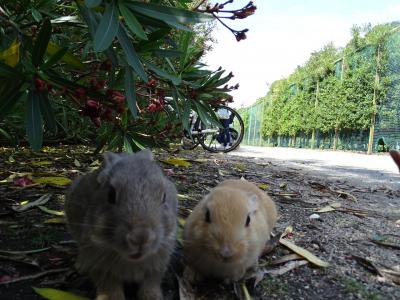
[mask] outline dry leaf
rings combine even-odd
[[[44,206],[38,206],[39,209],[49,214],[60,216],[64,216],[65,215],[64,211],[58,211],[49,209]]]
[[[178,158],[169,158],[167,159],[161,160],[161,162],[175,166],[186,167],[187,167],[191,166],[191,162],[190,164],[187,160]]]
[[[293,253],[295,254],[291,254],[280,257],[271,262],[272,265],[275,265],[285,263],[294,260],[298,260],[302,258],[300,255]]]
[[[337,202],[333,203],[322,208],[315,211],[315,212],[320,213],[322,213],[331,212],[336,210],[336,208],[340,208],[341,206],[341,204]]]
[[[267,184],[260,184],[259,187],[260,189],[264,190],[264,191],[269,189],[269,185]]]
[[[30,165],[33,166],[44,166],[53,164],[53,162],[51,161],[39,161],[35,162],[31,162]]]
[[[18,212],[22,212],[27,210],[33,207],[45,204],[46,203],[51,199],[52,195],[53,194],[45,194],[38,199],[32,202],[29,202],[25,204],[16,205],[11,207],[14,211]],[[24,200],[22,203],[25,202]]]
[[[44,223],[47,224],[64,224],[66,223],[66,219],[64,218],[52,218],[45,220]]]
[[[81,163],[76,159],[74,161],[74,165],[77,167],[81,167]]]
[[[39,288],[33,287],[36,293],[49,300],[91,300],[88,298],[84,297],[60,290],[49,288]]]
[[[192,287],[189,281],[179,277],[180,276],[176,276],[178,282],[179,288],[179,299],[182,300],[195,300],[196,298]]]
[[[71,183],[71,179],[61,176],[52,176],[50,177],[41,177],[35,178],[33,179],[33,183],[35,183],[43,185],[50,184],[48,185],[61,186],[66,186],[70,184]]]
[[[286,239],[282,238],[281,237],[280,242],[282,244],[294,252],[298,254],[306,259],[310,262],[317,266],[322,267],[328,267],[329,265],[330,264],[320,259],[313,254],[307,250],[298,246]]]

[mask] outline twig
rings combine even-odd
[[[63,268],[59,269],[55,269],[49,270],[34,274],[20,277],[11,279],[7,281],[4,281],[0,282],[0,285],[9,284],[15,283],[23,281],[35,279],[52,274],[61,273],[70,270],[69,268]]]

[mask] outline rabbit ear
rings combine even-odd
[[[154,160],[153,157],[153,155],[150,149],[143,149],[145,150],[141,150],[135,154],[141,158],[149,160]]]
[[[109,174],[112,168],[116,163],[122,159],[122,155],[111,152],[107,152],[103,154],[104,160],[103,162],[102,169],[99,174],[97,178],[97,181],[101,184],[103,184],[108,180]]]
[[[257,195],[253,193],[248,195],[249,212],[250,213],[251,213],[255,212],[258,208],[258,197]]]

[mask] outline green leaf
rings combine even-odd
[[[68,50],[68,48],[62,48],[59,50],[46,61],[41,67],[42,70],[44,70],[50,67],[56,63],[65,55]]]
[[[43,137],[43,123],[41,114],[40,109],[40,99],[38,95],[34,92],[30,91],[28,97],[27,101],[26,122],[26,128],[28,140],[32,149],[37,152],[42,147]]]
[[[129,7],[137,12],[149,17],[161,20],[170,25],[179,29],[191,31],[191,29],[180,24],[182,23],[196,23],[209,21],[213,19],[213,17],[209,15],[188,10],[171,7],[148,3],[130,2],[128,5]]]
[[[198,101],[193,101],[193,102],[195,105],[197,113],[198,113],[201,120],[204,124],[210,123],[218,127],[221,127],[222,129],[222,125],[221,123],[216,116],[214,112],[205,105]]]
[[[142,28],[142,26],[134,15],[129,9],[127,6],[125,6],[123,2],[119,2],[119,8],[122,15],[129,29],[136,35],[141,39],[146,40],[148,40],[146,34]]]
[[[41,113],[48,129],[53,133],[57,133],[57,128],[56,121],[52,107],[48,98],[47,95],[41,94],[39,94],[40,108]]]
[[[1,128],[0,129],[0,134],[2,135],[7,139],[11,141],[12,139],[11,135],[7,132]]]
[[[125,70],[125,92],[129,109],[134,119],[135,118],[136,120],[137,116],[136,97],[136,91],[135,80],[134,75],[130,67],[126,67]]]
[[[2,77],[12,79],[21,79],[23,78],[23,74],[16,69],[0,61],[0,77]]]
[[[185,55],[185,53],[181,51],[165,49],[155,49],[157,50],[153,50],[153,54],[154,54],[161,57],[181,57],[181,56]]]
[[[178,77],[170,74],[159,68],[155,65],[149,62],[145,61],[145,63],[149,69],[150,69],[156,73],[158,75],[166,79],[171,80],[174,85],[178,85],[182,82],[181,78]]]
[[[36,293],[49,300],[91,300],[88,298],[80,296],[67,292],[64,291],[51,288],[39,288],[33,287]]]
[[[86,66],[75,56],[69,51],[65,51],[67,52],[61,57],[61,60],[70,66],[77,68],[77,69],[82,70],[86,68]],[[50,42],[49,43],[47,47],[46,52],[51,55],[55,55],[55,54],[63,49],[64,49],[54,43]]]
[[[18,101],[24,93],[17,88],[13,89],[12,89],[5,94],[1,95],[0,100],[0,121],[3,119],[14,106]]]
[[[32,62],[34,66],[38,66],[39,65],[43,62],[43,58],[48,45],[50,40],[51,34],[52,29],[50,20],[47,18],[43,21],[41,29],[35,42],[32,53]]]
[[[97,28],[94,38],[94,50],[99,52],[107,49],[111,44],[118,31],[119,26],[118,17],[118,11],[117,7],[114,2],[106,4],[105,11]]]
[[[148,81],[148,77],[138,56],[126,32],[126,29],[122,26],[124,25],[120,25],[120,27],[117,36],[120,43],[125,53],[126,57],[128,63],[139,76],[146,82]]]
[[[102,0],[85,0],[85,5],[90,8],[93,8],[98,6],[102,4]]]
[[[41,22],[43,18],[41,13],[36,9],[33,6],[31,9],[31,13],[36,22]]]
[[[182,124],[184,128],[185,129],[189,132],[190,130],[189,125],[189,121],[190,113],[192,108],[191,105],[191,101],[187,100],[189,101],[185,101],[184,106],[184,108],[182,116]]]
[[[132,140],[130,136],[124,136],[124,150],[129,153],[133,153],[134,151],[132,147]]]

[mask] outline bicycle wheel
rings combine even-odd
[[[229,127],[224,129],[210,123],[206,124],[203,123],[203,126],[211,131],[210,133],[204,133],[204,136],[200,139],[198,139],[203,148],[211,152],[223,152],[225,153],[233,150],[237,148],[241,142],[243,138],[244,134],[244,124],[242,119],[240,115],[233,109],[229,107],[225,106],[218,106],[215,110],[224,109],[229,110],[229,118],[230,122]],[[227,134],[226,130],[228,130],[229,137],[228,141],[224,140],[224,134]],[[223,144],[226,143],[226,145]]]

